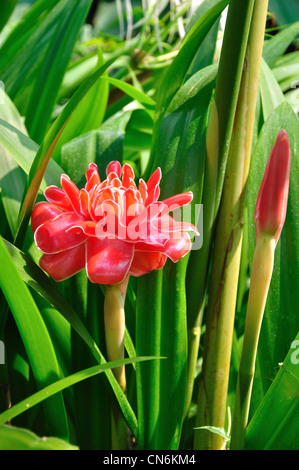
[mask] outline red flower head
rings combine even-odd
[[[288,136],[285,130],[281,130],[278,134],[276,141],[271,151],[266,167],[260,188],[255,209],[255,224],[257,237],[262,233],[272,235],[277,243],[286,218],[287,206],[289,187],[289,182],[291,158]]]
[[[168,257],[175,262],[188,253],[191,248],[190,238],[186,230],[198,233],[196,227],[189,223],[177,222],[167,214],[176,208],[191,203],[193,195],[189,192],[177,195],[163,201],[159,201],[161,172],[160,167],[156,170],[146,184],[141,178],[137,189],[134,179],[133,167],[126,163],[122,168],[119,162],[113,161],[107,166],[107,178],[101,182],[97,166],[92,162],[86,172],[86,186],[80,191],[67,175],[61,175],[61,189],[55,186],[48,187],[44,193],[48,202],[40,202],[33,208],[31,222],[36,245],[43,254],[40,260],[40,266],[57,281],[63,280],[73,275],[86,267],[88,277],[94,283],[111,284],[123,281],[127,274],[138,276],[163,267]]]

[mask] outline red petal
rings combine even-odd
[[[134,251],[134,245],[121,240],[105,238],[105,239],[90,238],[86,244],[86,257],[87,261],[86,266],[87,274],[91,282],[102,284],[112,284],[121,282],[126,277],[132,262]]]
[[[68,198],[63,190],[64,189],[59,188],[55,186],[48,186],[44,192],[44,194],[46,198],[50,203],[54,204],[63,209],[67,211],[71,211],[74,209],[73,208]]]
[[[88,238],[82,231],[82,230],[78,233],[67,232],[67,229],[84,221],[84,219],[73,213],[62,213],[55,218],[50,220],[39,226],[35,232],[35,243],[42,252],[49,254],[57,253],[77,246],[82,243]]]
[[[40,260],[40,264],[41,268],[49,274],[53,279],[57,281],[61,281],[71,276],[84,269],[85,265],[85,243],[78,246],[64,251],[60,253],[52,254],[46,254],[42,256]]]
[[[158,167],[148,180],[147,185],[148,193],[151,192],[160,181],[162,177],[162,172],[160,168]]]
[[[191,241],[189,235],[185,232],[180,233],[175,232],[169,240],[161,251],[170,258],[173,262],[177,262],[181,258],[185,256],[191,249]]]
[[[69,232],[76,233],[80,233],[80,231],[83,231],[88,237],[92,237],[96,236],[96,223],[92,221],[83,221],[85,222],[78,223],[72,226],[66,230],[66,233],[71,233]]]
[[[95,215],[99,218],[97,225],[101,233],[101,226],[106,225],[108,226],[107,229],[110,233],[115,234],[116,226],[121,210],[119,206],[115,201],[107,200],[97,207],[95,211]],[[99,239],[103,237],[97,235]]]
[[[62,211],[56,207],[49,203],[45,202],[40,202],[35,205],[32,212],[31,217],[31,225],[33,232],[42,224],[54,218],[58,215],[62,213]]]
[[[158,269],[164,265],[166,260],[166,256],[158,252],[148,252],[136,251],[128,274],[135,276],[140,276],[144,274],[148,273],[156,269]]]
[[[68,176],[63,174],[61,177],[61,183],[62,187],[68,198],[72,206],[74,211],[79,215],[81,214],[80,210],[79,195],[79,190],[76,185],[72,182]]]
[[[114,193],[112,189],[113,188],[108,187],[103,189],[102,189],[96,194],[95,195],[92,201],[93,209],[94,207],[94,212],[96,213],[97,206],[101,205],[104,201],[111,200],[115,200]]]
[[[90,218],[90,216],[88,211],[89,199],[88,192],[83,188],[84,189],[80,189],[79,195],[80,213],[85,216],[85,217]]]
[[[144,203],[148,196],[147,187],[147,186],[143,179],[141,178],[139,181],[139,188],[138,188],[142,198],[143,202]]]
[[[150,216],[148,215],[148,211],[144,211],[130,221],[127,219],[128,222],[126,226],[126,237],[128,241],[136,243],[140,242],[144,244],[149,244],[156,248],[154,251],[161,251],[160,248],[164,246],[166,242],[169,238],[168,234],[156,229],[153,225]],[[146,249],[143,251],[153,251]]]
[[[108,175],[108,174],[112,172],[116,173],[119,178],[121,174],[121,166],[120,162],[116,161],[113,161],[108,164],[106,171],[107,177]]]
[[[175,195],[169,198],[162,201],[161,201],[166,207],[163,211],[163,213],[166,213],[170,211],[174,211],[177,208],[188,204],[192,201],[193,197],[193,193],[191,192],[187,192],[181,194]]]
[[[160,194],[160,188],[158,183],[150,192],[149,190],[148,196],[145,202],[145,206],[149,206],[149,205],[158,201]]]
[[[158,264],[156,268],[156,270],[161,268],[165,265],[167,258],[168,257],[164,254],[161,254],[160,262]]]
[[[161,217],[155,218],[152,221],[152,225],[158,230],[169,233],[175,232],[190,231],[194,232],[196,235],[200,235],[199,234],[197,227],[192,224],[188,222],[181,221],[177,221],[170,216],[166,214]]]
[[[98,185],[101,183],[101,180],[98,172],[98,168],[96,164],[95,163],[90,163],[86,172],[86,178],[87,182],[85,186],[85,188],[88,192],[93,186]]]
[[[125,163],[122,168],[122,184],[125,188],[129,188],[131,186],[136,187],[134,180],[134,173],[133,169],[130,164]]]

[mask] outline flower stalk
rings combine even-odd
[[[277,244],[285,221],[289,188],[289,181],[291,157],[288,137],[285,131],[281,130],[271,151],[260,188],[255,209],[255,224],[257,241],[252,264],[251,275],[251,280],[246,317],[243,347],[238,376],[232,428],[231,449],[240,450],[244,449],[246,431],[247,427],[255,365],[260,331],[273,270],[275,249]]]
[[[125,301],[126,289],[128,282],[128,277],[121,284],[117,285],[106,286],[105,300],[104,305],[104,319],[106,343],[107,355],[108,361],[112,361],[119,360],[124,358],[124,346],[125,324],[125,312],[124,307]],[[112,370],[123,391],[126,392],[126,381],[125,366],[120,366]]]
[[[127,276],[124,281],[118,284],[106,286],[105,300],[104,305],[104,319],[107,357],[108,361],[112,361],[124,359],[125,314],[125,299],[129,276]],[[112,450],[125,450],[127,446],[127,427],[117,403],[113,399],[112,408],[111,424]],[[126,378],[125,365],[112,369],[112,370],[123,392],[126,393]]]
[[[245,433],[248,419],[252,387],[254,375],[258,341],[265,306],[272,275],[274,260],[275,241],[272,236],[263,235],[258,240],[254,255],[251,274],[251,282],[246,319],[243,348],[240,365],[237,384],[233,423],[232,425],[231,444],[230,448],[240,450],[244,448]]]

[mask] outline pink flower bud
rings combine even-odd
[[[275,238],[275,245],[277,243],[286,218],[287,206],[289,187],[289,181],[291,158],[288,136],[285,130],[281,130],[278,134],[276,141],[271,151],[266,167],[260,188],[255,209],[255,225],[257,238],[261,234],[268,234]]]

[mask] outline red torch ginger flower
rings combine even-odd
[[[134,181],[134,171],[128,163],[121,167],[120,162],[114,161],[107,166],[107,178],[101,182],[97,166],[91,162],[86,173],[86,186],[79,190],[66,174],[61,176],[61,189],[55,186],[48,187],[44,193],[48,202],[39,202],[33,209],[31,223],[36,245],[43,254],[40,260],[40,266],[57,281],[64,280],[85,268],[89,278],[93,283],[108,284],[120,283],[128,274],[138,276],[163,267],[168,256],[174,263],[187,254],[192,249],[189,234],[185,231],[192,231],[198,234],[196,227],[189,223],[177,222],[168,214],[176,208],[191,203],[193,195],[189,192],[177,195],[163,201],[158,201],[160,193],[159,183],[161,179],[161,171],[159,167],[146,183],[140,178],[138,189]]]
[[[287,206],[289,187],[289,182],[291,158],[288,136],[285,130],[281,130],[278,134],[276,141],[271,151],[266,167],[258,195],[255,211],[255,218],[256,236],[258,237],[261,233],[271,235],[275,240],[275,245],[277,243],[286,218]]]

